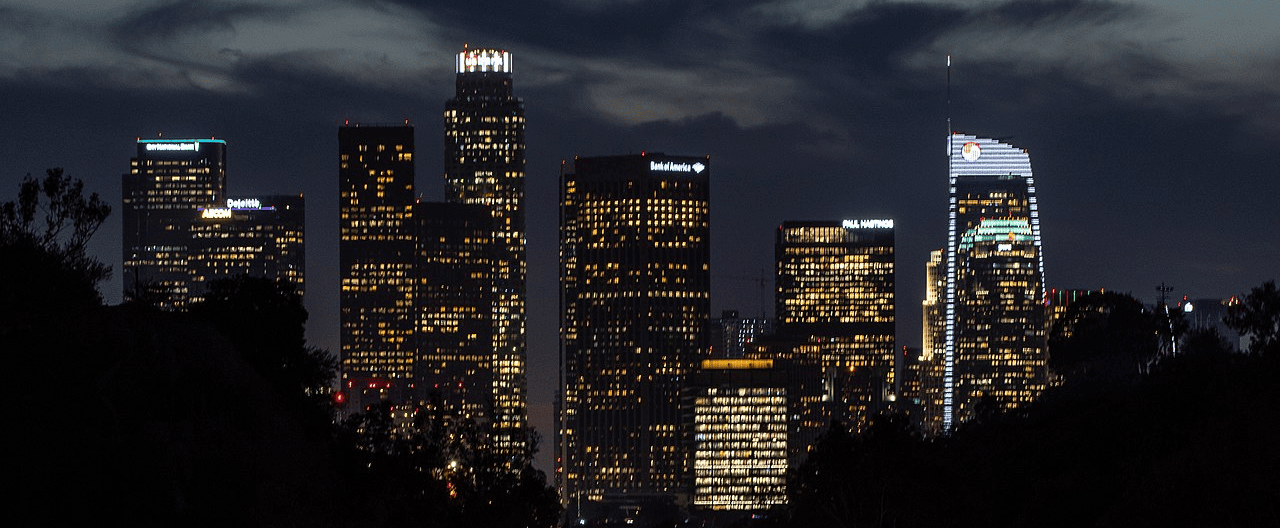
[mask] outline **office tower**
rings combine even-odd
[[[979,405],[990,410],[1011,409],[1034,399],[1043,391],[1045,376],[1045,291],[1038,211],[1030,160],[1026,151],[1001,142],[957,133],[948,137],[950,194],[948,247],[946,255],[944,409],[942,428],[945,432],[972,416]]]
[[[414,170],[414,136],[412,126],[355,126],[339,127],[339,258],[341,283],[340,300],[340,335],[342,382],[356,408],[362,408],[376,398],[388,398],[397,403],[409,402],[414,363],[414,226],[412,217]]]
[[[957,254],[957,328],[955,334],[956,351],[954,371],[957,382],[955,415],[962,421],[980,412],[1013,408],[1034,400],[1044,390],[1046,382],[1045,361],[1046,337],[1044,295],[1037,264],[1039,255],[1029,223],[1022,219],[985,219],[961,236]]]
[[[693,472],[693,504],[696,509],[713,511],[762,512],[773,506],[785,504],[788,461],[788,434],[789,402],[786,377],[770,359],[707,359],[702,361],[689,390],[688,420]]]
[[[923,316],[922,347],[920,357],[915,361],[920,371],[919,405],[921,410],[917,424],[921,431],[930,436],[941,433],[945,398],[944,388],[945,354],[945,313],[943,299],[946,289],[946,278],[944,262],[945,249],[930,250],[929,259],[926,265],[926,296],[922,304]]]
[[[835,398],[834,382],[826,376],[834,374],[823,369],[820,341],[807,336],[797,337],[791,336],[765,335],[753,341],[745,355],[745,359],[772,361],[775,369],[784,376],[788,399],[788,462],[789,467],[798,467],[806,458],[820,437],[831,425],[833,402]]]
[[[879,409],[894,384],[895,298],[895,268],[893,220],[866,220],[783,222],[777,234],[776,242],[778,326],[781,334],[807,337],[820,343],[820,356],[826,375],[834,384],[835,398],[833,416],[858,431]]]
[[[763,317],[754,318],[742,317],[737,310],[724,310],[720,318],[712,320],[709,326],[710,336],[710,346],[709,355],[714,358],[743,358],[752,343],[757,337],[773,332],[773,320]]]
[[[191,276],[190,302],[198,302],[203,299],[210,281],[243,275],[284,280],[292,284],[300,296],[305,291],[304,202],[302,195],[270,195],[257,198],[228,198],[224,204],[199,209],[190,225],[188,259]]]
[[[225,197],[226,175],[226,141],[213,139],[138,139],[137,154],[131,161],[131,171],[122,177],[122,208],[123,284],[125,300],[144,300],[165,309],[184,309],[192,292],[188,267],[190,226],[199,208],[221,204]]]
[[[623,503],[669,503],[684,481],[686,449],[681,437],[681,390],[707,349],[706,332],[710,311],[709,158],[643,154],[578,159],[561,169],[561,366],[562,384],[559,431],[560,483],[569,518],[596,517]]]
[[[413,209],[417,244],[415,269],[417,333],[417,359],[414,369],[416,391],[414,398],[442,419],[446,426],[468,419],[486,432],[491,422],[492,402],[496,400],[492,366],[493,298],[493,217],[486,206],[448,203],[418,203]]]
[[[525,196],[525,115],[522,101],[513,95],[511,54],[495,49],[465,49],[456,56],[456,96],[447,102],[444,113],[446,200],[455,203],[482,205],[488,207],[494,219],[492,237],[495,245],[493,285],[492,335],[494,394],[492,431],[494,448],[498,453],[510,455],[523,452],[527,442],[526,379],[526,253],[524,200]]]

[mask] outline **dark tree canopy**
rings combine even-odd
[[[1160,350],[1161,336],[1166,333],[1158,316],[1145,308],[1138,300],[1128,295],[1109,292],[1094,292],[1073,303],[1052,330],[1049,339],[1049,367],[1064,376],[1068,385],[1110,386],[1132,384],[1140,378],[1142,372],[1156,357]]]
[[[1258,287],[1252,288],[1249,294],[1243,296],[1241,303],[1230,307],[1225,321],[1228,326],[1242,335],[1249,335],[1251,339],[1248,352],[1255,354],[1280,354],[1280,295],[1275,280],[1270,280]]]
[[[307,346],[305,338],[305,325],[308,315],[294,286],[288,282],[256,277],[238,276],[233,278],[212,281],[204,300],[191,306],[189,310],[192,315],[210,322],[228,338],[247,363],[252,365],[284,396],[297,402],[309,411],[323,411],[327,415],[329,409],[328,390],[335,377],[336,361],[327,351]]]
[[[0,276],[7,277],[0,289],[0,315],[17,316],[18,321],[5,317],[13,324],[23,327],[23,315],[38,311],[39,307],[57,304],[60,311],[102,303],[96,286],[110,275],[110,267],[85,254],[85,245],[109,215],[111,210],[95,193],[85,198],[83,183],[64,174],[61,168],[48,169],[45,179],[40,180],[27,176],[19,187],[18,199],[0,204],[0,253],[6,256],[0,260]]]

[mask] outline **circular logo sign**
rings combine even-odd
[[[962,154],[964,159],[971,162],[977,160],[981,154],[981,150],[979,144],[975,142],[966,142],[962,148]]]

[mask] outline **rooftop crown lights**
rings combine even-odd
[[[508,51],[494,49],[469,49],[457,54],[457,73],[493,72],[511,73],[511,57]]]

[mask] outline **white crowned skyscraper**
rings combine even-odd
[[[500,454],[514,454],[522,451],[527,441],[526,380],[526,286],[525,189],[525,115],[522,101],[513,95],[511,54],[503,49],[466,49],[457,55],[456,96],[447,102],[444,113],[446,200],[453,203],[476,204],[488,207],[493,217],[493,312],[492,351],[493,407],[491,434],[495,451]]]

